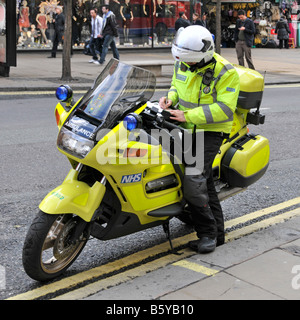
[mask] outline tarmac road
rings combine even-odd
[[[28,228],[38,207],[39,203],[49,190],[60,184],[69,169],[68,161],[56,150],[56,137],[57,131],[53,114],[55,98],[33,98],[9,100],[1,99],[0,104],[1,115],[0,124],[1,183],[0,198],[0,249],[1,265],[5,267],[6,275],[5,291],[0,289],[0,300],[41,286],[26,276],[22,266],[21,255],[24,238]],[[300,184],[299,173],[299,130],[298,121],[300,114],[300,107],[298,103],[298,95],[299,87],[294,85],[266,88],[261,109],[266,115],[266,124],[258,127],[251,126],[250,131],[261,134],[270,139],[271,153],[270,166],[264,177],[246,191],[222,203],[226,220],[228,220],[298,197]],[[161,226],[137,234],[104,243],[94,240],[90,241],[78,259],[66,273],[65,277],[99,266],[165,242],[165,236]],[[173,239],[191,232],[191,229],[174,219],[171,223],[171,232]],[[165,94],[164,90],[155,93],[154,100]]]

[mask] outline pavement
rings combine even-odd
[[[295,217],[284,222],[225,243],[210,254],[195,254],[164,267],[127,280],[123,283],[103,289],[99,284],[97,292],[88,296],[85,300],[158,300],[162,301],[189,300],[296,300],[300,300],[300,207]]]
[[[104,289],[95,288],[83,299],[98,300],[201,300],[300,300],[300,208],[298,207],[284,220],[242,236],[231,240],[229,235],[225,244],[219,247],[212,253],[204,255],[197,254],[192,252],[182,259],[138,276],[133,276],[114,286],[108,286]],[[54,91],[60,83],[62,65],[61,54],[55,59],[47,59],[47,53],[40,52],[18,53],[17,60],[18,67],[11,67],[9,78],[0,77],[0,92],[31,91]],[[252,49],[252,55],[254,64],[257,70],[265,75],[265,85],[300,83],[300,49]],[[74,80],[69,84],[76,90],[87,90],[104,67],[88,63],[90,57],[78,52],[73,55],[71,69]],[[156,51],[120,51],[120,59],[125,62],[144,61],[159,61],[172,59],[170,50]],[[156,80],[158,88],[169,88],[172,72],[172,66],[165,66],[163,70],[163,75]],[[221,54],[232,63],[237,63],[235,49],[223,48]],[[111,57],[109,53],[107,60]]]
[[[56,59],[47,59],[50,53],[44,52],[18,52],[17,57],[17,67],[10,67],[10,77],[0,77],[0,91],[50,91],[55,90],[61,84],[62,68],[62,53],[59,52]],[[300,83],[300,49],[268,49],[254,48],[252,52],[253,61],[255,66],[258,71],[265,75],[265,84]],[[104,67],[87,62],[92,58],[76,51],[71,60],[71,74],[73,79],[69,84],[75,90],[87,90],[93,83],[96,78]],[[131,64],[148,61],[152,62],[159,61],[165,61],[169,62],[172,58],[171,49],[144,50],[120,51],[120,60]],[[169,88],[173,70],[173,66],[163,66],[162,76],[157,78],[157,88]],[[232,63],[237,63],[236,53],[234,48],[225,48],[221,50],[221,54]],[[108,61],[112,56],[110,51],[105,60]]]

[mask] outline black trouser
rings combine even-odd
[[[63,45],[63,33],[55,32],[55,35],[53,41],[53,46],[51,51],[51,55],[52,57],[56,57],[57,48],[59,43],[62,43]],[[73,55],[73,39],[71,42],[71,55]]]
[[[282,49],[283,48],[283,44],[284,42],[284,47],[287,49],[289,49],[289,42],[288,44],[289,40],[287,39],[283,39],[279,40],[279,48]]]
[[[91,53],[93,55],[93,59],[95,60],[99,60],[98,59],[96,51],[98,51],[101,57],[102,49],[102,42],[103,42],[101,38],[95,38],[91,37],[89,44]]]
[[[206,236],[210,238],[217,238],[219,244],[224,244],[224,221],[222,209],[216,191],[213,178],[212,166],[214,159],[220,148],[224,139],[229,136],[218,132],[204,132],[204,170],[202,174],[194,175],[185,175],[184,180],[184,196],[188,203],[191,212],[195,230],[199,238]]]
[[[53,41],[53,45],[51,53],[52,57],[56,57],[57,48],[59,43],[61,42],[62,44],[63,40],[62,38],[63,34],[62,33],[55,31],[55,33]]]

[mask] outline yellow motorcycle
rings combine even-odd
[[[53,190],[44,198],[39,207],[40,210],[28,230],[23,249],[23,263],[26,273],[32,278],[39,281],[47,281],[60,275],[76,260],[91,235],[100,240],[108,240],[124,236],[148,228],[162,224],[170,242],[168,225],[171,218],[176,217],[184,221],[189,217],[183,196],[182,187],[184,172],[184,159],[180,159],[180,149],[185,154],[189,152],[190,144],[183,148],[184,136],[193,137],[194,132],[189,132],[168,119],[167,113],[160,108],[157,102],[149,102],[155,91],[156,79],[151,72],[112,59],[98,77],[89,91],[75,104],[70,86],[61,86],[57,89],[56,96],[60,101],[55,108],[55,115],[59,131],[57,142],[58,150],[68,158],[72,167],[62,184]],[[263,176],[267,169],[269,161],[269,141],[260,135],[249,133],[248,124],[264,124],[264,116],[259,111],[263,93],[264,79],[258,72],[241,67],[236,67],[240,75],[241,89],[230,137],[224,141],[213,164],[213,169],[216,187],[221,200],[231,196],[243,190]]]

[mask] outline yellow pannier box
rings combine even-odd
[[[237,106],[243,109],[259,108],[261,103],[263,94],[264,86],[264,77],[258,72],[254,70],[240,66],[236,65],[235,66],[240,78],[240,91]]]
[[[246,187],[257,181],[266,171],[269,163],[269,156],[270,152],[268,139],[260,135],[247,134],[235,142],[226,153],[222,161],[221,179],[233,187]]]

